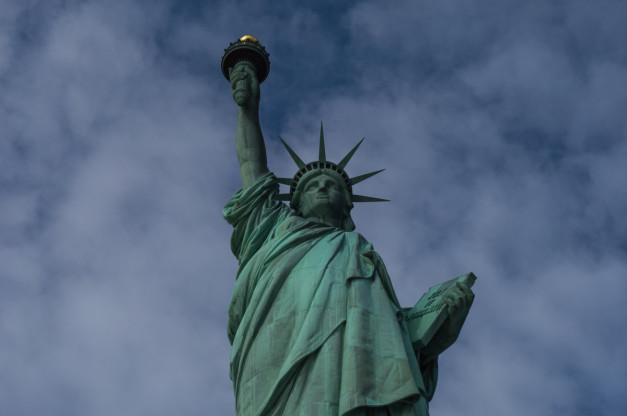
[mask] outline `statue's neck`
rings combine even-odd
[[[306,219],[319,223],[338,228],[342,229],[342,220],[337,218],[323,217],[310,216],[306,218]]]

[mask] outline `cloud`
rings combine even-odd
[[[626,405],[620,390],[627,371],[623,350],[625,323],[620,314],[627,258],[624,183],[625,85],[627,65],[623,44],[625,7],[620,3],[477,2],[399,2],[392,7],[374,2],[337,4],[154,2],[149,5],[120,2],[5,2],[0,8],[0,339],[0,414],[234,414],[225,319],[237,265],[229,250],[230,227],[221,219],[222,205],[240,184],[233,143],[236,109],[217,64],[225,47],[242,33],[256,34],[271,53],[271,75],[262,86],[261,116],[271,167],[279,176],[292,176],[295,167],[276,138],[280,133],[304,159],[314,159],[320,119],[324,122],[329,159],[337,161],[364,135],[366,139],[347,169],[351,176],[386,167],[386,171],[359,185],[358,193],[392,199],[391,203],[359,204],[352,213],[358,228],[383,256],[402,303],[409,306],[432,284],[472,270],[478,275],[477,298],[458,343],[442,355],[439,387],[432,405],[432,414],[618,414]]]

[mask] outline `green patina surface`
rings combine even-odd
[[[279,182],[269,170],[258,115],[260,93],[256,72],[260,61],[253,65],[245,60],[223,70],[231,83],[231,91],[238,108],[236,147],[243,186],[226,205],[223,215],[234,228],[231,242],[232,250],[240,264],[229,310],[228,335],[232,345],[231,370],[238,416],[263,415],[428,415],[428,402],[433,395],[437,380],[438,356],[457,338],[474,297],[464,279],[446,284],[446,289],[437,293],[439,306],[437,319],[419,310],[420,304],[412,309],[401,308],[382,260],[369,242],[356,232],[349,215],[354,203],[381,200],[354,195],[351,186],[379,171],[349,179],[343,169],[355,149],[337,165],[327,162],[321,130],[319,160],[306,165],[288,148],[299,168],[295,178],[279,180],[293,187],[288,197],[279,195]],[[421,316],[429,316],[429,321],[420,322]],[[229,62],[238,60],[229,54]],[[282,200],[291,200],[288,207]]]

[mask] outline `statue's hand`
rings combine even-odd
[[[233,68],[229,68],[229,73],[231,84],[231,92],[234,99],[239,107],[250,108],[257,108],[258,106],[260,93],[259,92],[259,82],[253,65],[249,62],[245,61],[240,61]]]
[[[444,302],[446,302],[450,329],[457,334],[459,333],[469,311],[474,299],[474,294],[468,286],[461,282],[457,282],[455,287],[450,290],[444,297]]]
[[[431,341],[429,346],[429,353],[438,355],[454,343],[458,336],[472,304],[475,296],[468,286],[458,281],[455,287],[448,291],[443,299],[446,305],[448,316]]]

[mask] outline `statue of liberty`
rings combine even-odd
[[[228,48],[222,63],[223,72],[231,84],[231,93],[238,107],[236,131],[236,151],[241,173],[242,186],[225,206],[224,217],[234,228],[231,241],[232,250],[240,264],[229,310],[228,334],[232,347],[230,373],[233,382],[237,416],[287,416],[428,415],[428,405],[436,386],[439,354],[457,338],[474,297],[468,286],[459,282],[443,296],[446,318],[425,346],[413,341],[407,323],[407,309],[401,309],[382,259],[367,240],[356,231],[350,213],[355,202],[382,201],[353,193],[353,186],[380,171],[350,178],[344,170],[360,144],[336,164],[327,160],[322,125],[320,131],[318,160],[306,164],[283,142],[299,169],[293,178],[276,178],[267,167],[266,151],[259,120],[260,83],[268,75],[269,61],[264,48],[253,36],[245,36]],[[289,194],[279,194],[279,183],[289,185]]]

